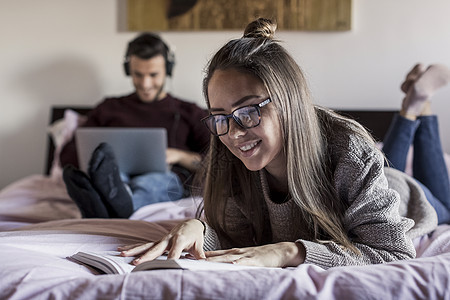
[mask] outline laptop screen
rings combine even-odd
[[[75,134],[77,153],[79,162],[79,166],[82,171],[87,172],[90,159],[93,152],[101,142],[105,142],[112,146],[120,171],[130,175],[135,175],[153,172],[168,172],[168,167],[166,161],[167,137],[167,132],[165,128],[129,128],[107,127],[82,127],[77,129]]]

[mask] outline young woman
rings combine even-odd
[[[406,94],[399,114],[394,117],[384,141],[383,149],[388,161],[388,165],[401,171],[405,171],[407,155],[411,145],[413,146],[413,176],[421,186],[428,200],[436,210],[439,224],[450,223],[450,189],[448,172],[444,158],[439,133],[437,116],[432,114],[430,99],[435,92],[450,82],[450,71],[445,65],[430,65],[426,70],[422,64],[417,64],[408,74],[405,81],[401,87]]]
[[[248,25],[242,38],[230,41],[217,52],[209,63],[204,81],[204,92],[210,113],[203,121],[212,134],[203,189],[205,222],[198,219],[189,220],[177,226],[165,237],[155,243],[119,248],[124,256],[142,255],[134,263],[151,260],[168,250],[168,258],[178,258],[184,249],[197,258],[218,262],[274,267],[297,266],[304,263],[314,264],[324,268],[346,265],[362,265],[406,259],[415,257],[415,250],[411,239],[433,230],[436,224],[436,214],[428,203],[422,190],[415,180],[396,170],[384,168],[384,157],[366,131],[359,124],[312,104],[304,75],[294,60],[273,37],[276,26],[269,19],[258,19]],[[400,205],[401,198],[409,205]]]

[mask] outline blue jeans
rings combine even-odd
[[[397,114],[393,119],[384,140],[383,150],[390,166],[404,172],[406,165],[406,160],[409,148],[413,144],[413,176],[422,187],[428,200],[437,212],[439,224],[450,223],[450,189],[448,173],[444,158],[439,134],[438,121],[436,116],[422,116],[414,121],[405,118]]]
[[[127,174],[121,173],[122,180],[129,189],[132,199],[134,211],[146,205],[161,202],[172,201],[180,199],[183,197],[184,189],[179,177],[173,172],[168,172],[166,173],[149,173],[131,177]]]

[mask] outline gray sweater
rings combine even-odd
[[[336,266],[373,264],[415,258],[415,250],[412,239],[432,231],[437,225],[437,217],[433,207],[427,201],[423,191],[414,179],[395,169],[384,167],[384,156],[374,145],[356,134],[349,136],[339,131],[330,129],[329,143],[334,176],[333,182],[338,196],[346,202],[348,206],[343,218],[344,226],[352,242],[362,254],[357,254],[331,241],[323,242],[313,241],[311,233],[303,230],[301,213],[298,207],[292,199],[280,204],[271,200],[264,170],[259,171],[263,197],[267,207],[267,218],[270,222],[271,242],[289,241],[302,243],[306,250],[305,263],[317,265],[325,269]],[[239,205],[234,199],[230,199],[227,208],[227,228],[251,244],[252,237],[249,212]],[[206,225],[204,250],[221,249],[221,244],[214,230]]]

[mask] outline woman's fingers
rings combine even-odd
[[[121,247],[118,248],[119,251],[121,251],[121,256],[127,256],[125,257],[131,256],[135,256],[139,255],[154,246],[155,243],[153,242],[149,242],[151,243],[139,244],[129,245]]]
[[[213,262],[232,263],[237,263],[238,260],[243,258],[244,253],[243,253],[242,249],[236,248],[232,248],[234,249],[210,251],[206,252],[205,251],[206,260],[209,261]]]
[[[182,253],[184,249],[184,247],[182,245],[178,244],[175,243],[173,247],[169,250],[167,257],[169,259],[178,259],[180,258]]]
[[[210,258],[211,257],[216,257],[225,255],[230,254],[239,255],[243,253],[243,250],[239,248],[231,248],[233,249],[221,250],[209,251],[205,252],[206,257]]]
[[[117,249],[117,250],[122,252],[123,251],[127,251],[134,248],[144,245],[144,243],[139,243],[136,244],[120,246]],[[146,244],[155,244],[153,243],[145,243]]]
[[[238,249],[234,249],[232,250],[211,251],[206,253],[206,260],[212,262],[229,263],[243,265],[252,266],[256,266],[261,265],[257,257],[253,257],[252,253],[247,253]]]
[[[222,262],[229,262],[242,265],[262,266],[269,267],[278,267],[297,266],[305,261],[305,251],[304,247],[301,243],[287,242],[281,242],[274,244],[269,244],[261,246],[242,248],[237,248],[226,250],[222,250],[206,252],[207,261]]]
[[[203,243],[196,243],[194,246],[192,253],[195,258],[198,259],[206,259],[206,257],[205,253],[203,249]]]
[[[188,234],[183,233],[183,231],[188,231],[186,232],[191,233],[189,229],[186,230],[186,226],[182,226],[176,233],[174,233],[170,241],[171,246],[168,253],[168,259],[179,259],[182,253],[185,249],[190,249],[192,245],[192,241]]]
[[[169,242],[165,239],[163,239],[163,240],[155,244],[151,247],[145,250],[146,252],[142,255],[134,260],[133,260],[132,264],[137,265],[146,261],[151,261],[164,254],[164,253],[168,247]]]
[[[221,255],[223,256],[207,257],[206,260],[212,262],[230,263],[235,263],[238,259],[242,258],[242,256],[234,255]]]
[[[165,252],[168,251],[168,259],[178,259],[186,249],[198,259],[204,259],[205,255],[203,249],[203,233],[204,227],[203,223],[196,219],[192,219],[183,222],[174,227],[166,236],[156,243],[149,243],[138,245],[119,247],[122,256],[140,256],[133,261],[133,264],[137,265],[143,262],[153,260],[160,256]]]

